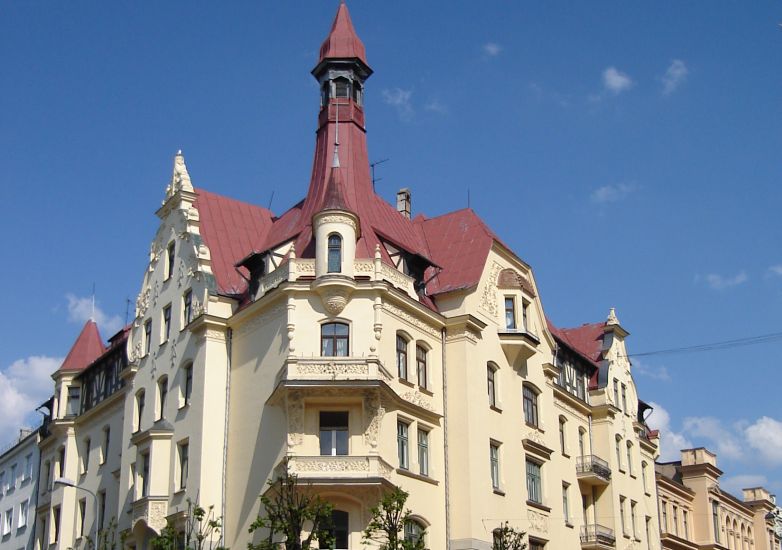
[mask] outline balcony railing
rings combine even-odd
[[[344,455],[340,456],[292,456],[287,458],[287,462],[279,464],[276,470],[279,475],[287,463],[288,472],[296,475],[303,480],[318,479],[322,481],[328,480],[334,483],[350,483],[358,480],[375,479],[382,479],[389,480],[394,469],[388,463],[378,456],[365,456]]]
[[[581,527],[580,538],[582,545],[598,545],[614,547],[617,539],[616,538],[612,529],[598,524],[590,524]]]
[[[611,469],[608,462],[594,455],[587,455],[583,456],[577,457],[576,464],[576,468],[578,476],[595,476],[606,481],[610,480],[611,476]]]
[[[318,380],[380,380],[387,381],[392,379],[391,375],[377,358],[333,357],[307,358],[293,358],[288,359],[277,375],[277,381]]]

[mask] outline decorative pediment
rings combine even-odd
[[[500,271],[496,283],[498,289],[517,289],[522,290],[532,297],[536,297],[531,284],[527,278],[512,268],[507,268]]]

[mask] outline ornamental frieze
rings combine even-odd
[[[384,303],[382,307],[388,313],[402,320],[436,338],[440,336],[439,331],[409,313],[394,305],[389,303]]]
[[[528,520],[530,525],[530,530],[539,533],[543,534],[548,533],[548,516],[542,513],[538,512],[534,510],[528,510],[527,515]]]

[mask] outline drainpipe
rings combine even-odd
[[[443,411],[444,463],[444,481],[445,503],[445,523],[446,549],[450,550],[451,546],[450,524],[451,520],[450,515],[450,497],[448,443],[448,415],[446,355],[446,328],[441,328],[441,355],[443,390]]]
[[[221,521],[223,525],[221,534],[224,538],[225,532],[226,505],[227,497],[226,492],[227,488],[226,486],[228,435],[230,406],[230,388],[232,357],[232,339],[233,331],[228,327],[226,335],[227,360],[226,371],[225,410],[224,435],[222,465],[222,484]],[[225,543],[225,538],[222,542]]]

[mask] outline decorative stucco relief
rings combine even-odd
[[[366,424],[364,435],[364,440],[367,445],[374,449],[378,448],[378,439],[381,425],[385,410],[382,406],[381,400],[378,392],[367,392],[363,400],[364,416]]]
[[[546,445],[545,441],[541,432],[534,429],[529,429],[523,438],[528,439],[536,443],[545,447]]]
[[[313,362],[296,363],[296,371],[302,375],[321,375],[323,374],[336,376],[341,375],[368,375],[368,367],[367,363],[346,363],[344,362],[336,363],[332,361]]]
[[[439,331],[420,320],[409,313],[390,303],[384,303],[382,306],[384,310],[398,318],[416,327],[434,337],[439,337]]]
[[[345,224],[353,228],[358,233],[358,228],[352,216],[347,216],[341,215],[335,214],[337,215],[328,215],[320,217],[317,221],[318,225],[329,223],[336,223]]]
[[[429,399],[425,397],[420,393],[415,391],[408,391],[401,395],[402,398],[407,401],[423,408],[429,411],[434,412],[434,408],[431,403]]]
[[[481,308],[491,315],[492,318],[496,318],[498,314],[498,290],[496,284],[499,274],[502,269],[501,265],[494,260],[488,278],[487,278],[482,291],[480,303]]]
[[[542,513],[538,512],[534,510],[528,510],[527,515],[531,530],[542,534],[548,533],[548,516]]]
[[[293,391],[288,393],[286,400],[286,409],[288,424],[288,447],[294,447],[300,445],[303,441],[303,432],[304,406],[302,394],[298,391]]]

